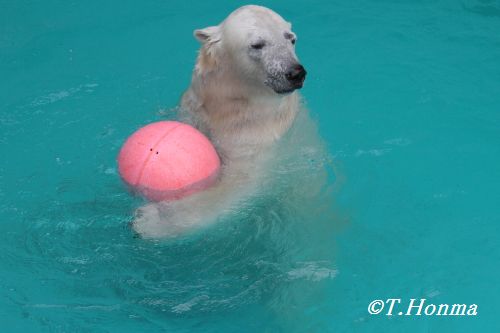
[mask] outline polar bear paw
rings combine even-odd
[[[134,218],[131,224],[134,231],[140,236],[147,239],[156,238],[166,238],[178,236],[188,231],[196,222],[192,213],[190,214],[189,210],[184,210],[181,205],[162,203],[149,203],[139,208],[135,211]]]

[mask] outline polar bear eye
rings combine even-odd
[[[290,40],[290,42],[293,44],[291,45],[295,45],[296,41],[296,38],[294,34],[290,32],[284,32],[284,38]]]
[[[262,49],[265,45],[265,42],[261,41],[253,44],[251,44],[251,48],[254,49],[258,50]]]

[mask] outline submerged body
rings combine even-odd
[[[277,14],[267,8],[256,6],[246,6],[238,9],[219,25],[195,31],[195,36],[202,44],[189,88],[182,97],[180,118],[198,128],[210,138],[221,158],[222,170],[219,182],[213,188],[175,202],[152,203],[138,209],[133,224],[134,229],[142,236],[148,238],[175,236],[196,226],[205,225],[216,220],[220,216],[242,205],[267,181],[266,177],[276,161],[276,143],[292,126],[300,110],[300,99],[296,89],[301,88],[306,74],[305,69],[299,64],[294,48],[296,37],[289,24]]]

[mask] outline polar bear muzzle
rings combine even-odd
[[[294,90],[302,88],[305,78],[307,73],[304,67],[299,63],[295,61],[290,61],[287,65],[283,65],[283,62],[280,62],[282,66],[272,66],[266,70],[267,74],[267,77],[264,83],[269,87],[279,94],[284,94],[293,92]]]

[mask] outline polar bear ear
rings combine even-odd
[[[218,60],[220,51],[220,47],[218,47],[218,42],[220,42],[220,28],[217,26],[213,26],[202,29],[194,30],[194,35],[196,39],[202,43],[198,57],[196,66],[196,70],[198,74],[203,75],[208,73],[216,69],[218,65]]]
[[[197,40],[203,44],[207,43],[208,42],[215,42],[219,40],[219,27],[217,26],[212,26],[202,29],[198,29],[194,31],[194,35]]]

